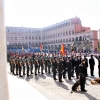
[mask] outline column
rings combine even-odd
[[[8,86],[7,79],[6,64],[6,35],[4,21],[4,0],[0,0],[0,100],[8,100],[9,99],[8,92]]]

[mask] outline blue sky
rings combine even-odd
[[[91,29],[95,29],[96,30],[100,29],[100,0],[5,0],[5,25],[8,26],[26,27],[30,27],[39,28],[48,26],[56,23],[59,22],[63,21],[76,16],[80,18],[83,26],[91,27]]]

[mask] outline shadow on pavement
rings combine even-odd
[[[66,82],[72,85],[75,83],[71,80],[65,79]]]
[[[26,79],[25,79],[28,83],[30,81],[30,77],[26,77]]]
[[[67,86],[65,84],[55,81],[56,84],[60,87],[61,87],[66,90],[69,90]]]
[[[46,74],[46,76],[54,78],[52,77],[54,76],[50,74]]]
[[[77,93],[85,95],[89,100],[100,100],[96,98],[86,92],[77,91],[79,92],[75,92]]]
[[[46,76],[44,75],[39,74],[38,76],[41,78],[46,79]]]
[[[39,78],[40,77],[36,76],[34,77],[37,82],[39,79]]]

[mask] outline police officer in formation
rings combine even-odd
[[[89,60],[90,68],[90,72],[91,76],[94,76],[94,69],[95,61],[93,57],[93,55],[91,55],[91,58]]]
[[[86,92],[85,88],[86,76],[86,70],[85,59],[80,60],[83,62],[79,65],[79,73],[80,81],[81,91]]]
[[[52,56],[52,57],[45,54],[46,55],[34,55],[36,54],[32,55],[27,55],[29,54],[21,55],[17,55],[13,54],[15,55],[11,55],[9,59],[10,68],[10,72],[14,75],[19,75],[17,76],[22,77],[26,75],[28,77],[34,73],[35,76],[39,75],[37,74],[41,74],[43,75],[45,73],[49,74],[53,74],[53,79],[55,80],[59,79],[58,80],[59,82],[63,82],[63,79],[69,78],[67,79],[72,80],[72,76],[73,78],[74,76],[75,75],[77,79],[80,79],[80,82],[85,84],[85,77],[87,76],[88,60],[85,55],[84,57],[84,61],[83,61],[81,56],[67,56],[65,57],[56,55]],[[95,75],[93,74],[95,62],[92,54],[91,57],[89,60],[90,67],[91,71],[91,76]],[[100,56],[96,59],[98,59],[98,68],[99,78],[100,76]],[[83,91],[85,89],[83,84],[80,85],[83,87],[81,87]],[[67,76],[66,74],[67,72]],[[57,77],[58,74],[58,78]],[[84,83],[83,81],[84,79]],[[81,69],[82,68],[84,69]]]

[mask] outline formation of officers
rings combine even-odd
[[[90,72],[91,76],[94,76],[94,69],[95,61],[92,54],[91,57],[88,61],[85,54],[84,58],[80,57],[82,56],[63,56],[65,57],[61,56],[55,55],[56,56],[52,55],[53,56],[40,54],[39,55],[35,54],[27,55],[28,54],[20,55],[12,54],[14,55],[10,55],[8,59],[9,60],[10,68],[10,72],[15,75],[19,75],[17,76],[22,77],[26,75],[28,77],[33,74],[35,75],[47,73],[49,74],[53,73],[53,79],[56,80],[57,80],[57,76],[58,74],[58,78],[59,82],[63,82],[62,79],[63,78],[67,78],[66,76],[66,72],[68,75],[68,79],[71,80],[72,80],[72,77],[75,77],[74,75],[76,75],[77,80],[78,79],[80,79],[81,91],[86,91],[85,88],[85,80],[87,79],[85,79],[88,75],[87,71],[88,65],[89,62],[90,66]],[[98,64],[98,69],[100,69],[100,57],[97,57],[99,63]],[[100,76],[100,71],[99,73],[99,78]]]

